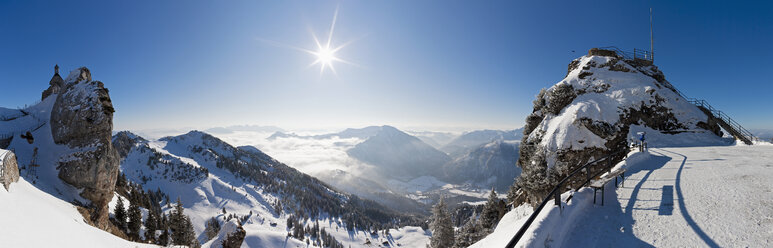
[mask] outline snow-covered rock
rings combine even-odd
[[[530,202],[539,202],[558,180],[564,177],[572,170],[590,160],[627,147],[629,140],[635,137],[637,132],[646,130],[650,146],[660,146],[659,142],[669,142],[677,140],[685,145],[706,145],[727,143],[720,136],[719,128],[707,115],[679,95],[656,66],[611,56],[587,55],[570,62],[568,73],[565,78],[552,87],[539,93],[534,103],[533,112],[526,119],[518,164],[524,170],[517,184],[525,191]]]
[[[5,188],[7,191],[9,188],[11,183],[16,183],[19,179],[19,173],[18,164],[16,158],[16,156],[12,151],[0,149],[0,182]]]

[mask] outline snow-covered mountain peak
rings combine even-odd
[[[638,132],[645,132],[650,146],[723,144],[718,127],[707,115],[679,95],[656,66],[615,56],[586,55],[569,63],[569,71],[565,78],[546,90],[541,91],[534,102],[534,110],[526,119],[518,164],[524,170],[517,184],[533,194],[531,200],[541,200],[539,195],[553,186],[545,178],[561,178],[574,168],[594,158],[603,156],[610,152],[626,148]]]

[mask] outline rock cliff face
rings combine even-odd
[[[562,179],[571,171],[587,162],[618,150],[626,148],[630,139],[636,136],[636,132],[646,132],[651,145],[675,145],[679,142],[694,141],[701,144],[719,142],[719,127],[704,113],[681,97],[656,66],[622,59],[612,52],[606,56],[591,55],[578,58],[570,63],[567,76],[553,87],[541,91],[534,102],[533,113],[526,118],[518,165],[523,171],[515,184],[526,194],[520,198],[536,204]],[[579,180],[569,184],[575,187]],[[624,154],[615,159],[620,161]]]
[[[14,153],[10,151],[0,149],[0,173],[0,181],[7,191],[9,188],[11,183],[17,182],[19,179],[19,171],[16,157]]]
[[[99,228],[106,229],[108,222],[108,208],[107,204],[112,198],[119,167],[119,155],[111,143],[112,119],[114,110],[108,92],[101,81],[92,81],[88,68],[82,67],[70,73],[58,95],[51,112],[50,122],[53,139],[56,144],[66,145],[74,151],[70,154],[60,159],[58,167],[59,171],[58,177],[65,182],[83,190],[81,196],[91,201],[92,207],[92,220]]]

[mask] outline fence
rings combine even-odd
[[[561,190],[567,181],[579,173],[585,171],[586,179],[577,189],[581,188],[589,184],[592,179],[611,169],[614,164],[613,159],[614,157],[628,152],[628,147],[611,153],[603,157],[587,163],[571,172],[570,174],[558,183],[529,217],[516,234],[505,247],[510,248],[514,247],[525,233],[544,207],[550,200],[554,200],[556,206],[561,207],[561,198],[560,200]],[[601,168],[591,176],[592,167],[601,163],[602,162],[607,162],[605,166]]]
[[[643,60],[651,62],[654,62],[654,52],[641,49],[634,48],[632,52],[627,52],[613,46],[609,46],[605,47],[601,47],[598,49],[613,51],[619,56],[626,60],[633,60],[631,61],[639,60]]]

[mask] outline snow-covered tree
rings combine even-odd
[[[464,248],[469,246],[473,244],[483,238],[487,233],[481,232],[480,227],[477,222],[473,214],[463,226],[459,228],[455,236],[454,248]]]
[[[492,189],[489,196],[487,201],[482,210],[480,218],[480,224],[483,229],[492,229],[498,223],[500,215],[499,206],[499,200],[496,193],[492,187]]]
[[[449,248],[453,246],[454,242],[454,233],[453,224],[445,202],[444,198],[441,197],[438,203],[433,207],[432,212],[433,213],[432,220],[430,224],[430,228],[432,235],[430,242],[430,248]]]

